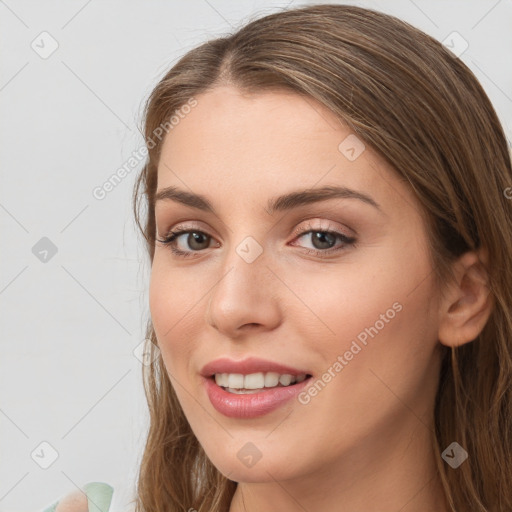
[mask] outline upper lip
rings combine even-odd
[[[275,362],[254,357],[250,357],[239,361],[226,358],[220,358],[206,364],[201,371],[201,375],[208,378],[215,374],[226,373],[247,375],[260,372],[264,373],[269,372],[275,372],[281,374],[288,374],[295,376],[302,374],[311,375],[307,370],[301,370]]]

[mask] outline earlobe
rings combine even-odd
[[[455,281],[447,285],[443,298],[440,303],[438,340],[444,345],[454,347],[473,341],[480,334],[488,320],[492,310],[493,300],[488,286],[487,261],[487,254],[483,249],[478,252],[468,252],[461,256],[454,264]]]

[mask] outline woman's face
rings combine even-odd
[[[191,427],[213,464],[231,480],[249,482],[284,480],[372,463],[392,450],[398,460],[413,436],[428,436],[440,362],[432,268],[428,253],[425,228],[417,202],[407,186],[397,178],[391,167],[316,101],[287,92],[271,92],[248,96],[231,87],[220,87],[196,97],[197,105],[166,135],[158,168],[158,193],[169,187],[207,199],[213,211],[172,199],[169,191],[155,204],[157,238],[164,239],[172,228],[193,231],[177,236],[173,245],[188,256],[174,254],[169,246],[156,242],[150,285],[150,310],[163,362]],[[313,376],[301,384],[301,392],[271,411],[248,407],[243,418],[229,408],[229,398],[244,400],[251,395],[232,394],[216,388],[228,402],[222,412],[212,405],[201,371],[206,364],[221,357],[238,362],[252,356],[291,367]],[[267,206],[279,196],[326,187],[344,187],[368,197],[364,199],[348,194],[310,202],[303,194],[290,201],[280,201],[272,211]]]

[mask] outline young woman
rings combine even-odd
[[[149,346],[154,363],[143,370],[151,422],[140,472],[136,505],[138,512],[380,511],[505,512],[512,510],[512,257],[512,168],[505,135],[490,101],[469,68],[439,42],[402,21],[374,10],[342,5],[317,5],[279,12],[252,21],[230,36],[211,40],[187,53],[161,80],[147,101],[144,128],[149,157],[134,189],[135,211],[151,260]]]

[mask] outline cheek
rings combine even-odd
[[[386,265],[377,272],[356,275],[344,272],[327,276],[302,277],[301,297],[320,319],[302,307],[289,312],[297,321],[296,330],[303,345],[299,351],[314,354],[317,364],[318,393],[304,397],[304,403],[310,400],[311,424],[310,430],[318,429],[317,418],[326,418],[325,437],[331,440],[330,449],[342,451],[348,446],[381,429],[396,426],[397,422],[425,414],[430,406],[430,399],[438,380],[438,367],[434,364],[436,339],[432,329],[428,306],[431,290],[427,279],[411,293],[412,288],[425,277],[421,269],[411,267],[407,275],[403,267],[399,271]],[[318,285],[306,293],[309,278]],[[320,452],[326,448],[322,445],[314,448]],[[330,457],[328,449],[324,456]]]
[[[438,379],[438,368],[436,358],[435,320],[429,307],[432,290],[430,280],[424,280],[425,274],[419,267],[401,270],[397,275],[387,266],[387,273],[361,280],[370,288],[354,289],[349,300],[343,299],[344,310],[338,310],[338,317],[333,310],[331,324],[336,333],[336,343],[329,343],[327,367],[333,365],[341,354],[343,358],[343,367],[332,389],[345,394],[343,399],[361,420],[366,417],[368,422],[386,418],[391,419],[400,415],[405,403],[419,415],[423,414]],[[330,398],[338,400],[337,392]]]
[[[194,356],[199,350],[198,344],[200,324],[198,317],[201,306],[200,298],[204,294],[204,290],[200,289],[186,277],[184,272],[171,269],[163,262],[155,258],[152,268],[149,290],[149,304],[153,326],[155,331],[162,361],[172,386],[187,418],[191,421],[191,425],[202,424],[204,418],[198,416],[197,403],[193,397],[194,393],[191,379],[196,379],[197,368],[193,367]]]
[[[167,338],[177,330],[182,329],[181,322],[193,312],[193,306],[200,296],[198,288],[186,277],[189,273],[171,266],[166,258],[165,249],[157,249],[151,270],[151,275],[149,289],[149,305],[155,331],[159,332],[163,338]]]
[[[303,272],[288,276],[285,281],[294,283],[294,290],[301,300],[290,313],[300,326],[301,335],[298,339],[307,340],[309,350],[316,347],[326,369],[335,364],[339,355],[346,355],[347,365],[343,369],[344,373],[359,372],[369,378],[377,379],[368,369],[382,370],[390,379],[415,380],[414,371],[419,376],[428,364],[435,346],[435,320],[429,309],[429,302],[433,292],[429,277],[430,267],[428,259],[418,247],[409,247],[409,251],[404,251],[398,243],[366,262],[362,252],[357,270],[350,271],[349,266],[332,266],[329,272]],[[397,368],[403,368],[403,372],[396,373]]]
[[[149,289],[149,305],[152,322],[163,362],[180,401],[187,401],[191,399],[187,393],[183,394],[183,386],[189,387],[184,383],[198,380],[197,355],[203,348],[200,344],[206,324],[206,305],[209,298],[206,292],[212,288],[217,280],[216,274],[206,267],[198,268],[182,268],[170,265],[167,255],[162,248],[155,255],[151,270],[151,275]]]
[[[149,305],[152,322],[164,363],[168,370],[174,374],[179,371],[180,362],[185,361],[193,347],[193,343],[189,341],[194,339],[192,334],[194,326],[191,321],[194,303],[193,291],[194,287],[187,286],[179,272],[171,271],[156,255],[152,266],[149,290]],[[192,290],[190,294],[186,292]]]
[[[293,283],[293,291],[301,301],[291,300],[297,304],[296,320],[307,322],[311,329],[316,328],[316,337],[320,336],[337,350],[342,349],[345,344],[359,333],[376,322],[381,314],[386,312],[401,295],[396,286],[396,269],[389,265],[389,258],[374,258],[367,262],[361,257],[359,262],[355,262],[345,265],[338,265],[317,271],[298,272],[285,277],[284,281]],[[314,341],[315,335],[310,332],[305,338]],[[303,310],[302,314],[298,314],[298,309]]]
[[[172,324],[168,321],[169,313],[174,310],[169,307],[171,303],[172,294],[169,281],[161,268],[156,254],[152,265],[149,290],[149,305],[152,322],[160,344],[162,340],[164,332],[170,328]]]

